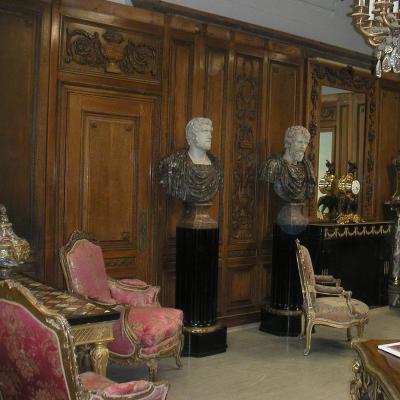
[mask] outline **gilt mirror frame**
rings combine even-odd
[[[311,135],[310,143],[308,149],[308,156],[316,172],[318,171],[316,167],[318,160],[317,135],[320,130],[321,92],[322,86],[329,86],[354,92],[365,94],[366,101],[365,108],[365,124],[363,158],[363,162],[362,171],[359,171],[362,187],[359,199],[359,212],[364,220],[371,220],[374,215],[375,204],[374,187],[375,182],[376,138],[376,78],[369,72],[349,66],[340,65],[314,59],[308,60],[307,95],[307,107],[306,122]],[[316,216],[316,201],[317,195],[315,195],[309,209],[310,216]]]

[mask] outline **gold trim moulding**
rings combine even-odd
[[[298,317],[302,315],[302,310],[291,310],[281,309],[277,309],[271,306],[267,306],[265,310],[271,314],[288,317]]]
[[[71,327],[71,333],[74,339],[75,346],[79,346],[89,344],[93,344],[99,342],[106,343],[111,341],[114,339],[113,334],[113,325],[112,320],[108,322],[92,323],[88,324],[76,325]]]
[[[340,238],[349,237],[377,236],[382,236],[387,235],[391,233],[391,224],[386,227],[383,225],[373,225],[369,227],[367,226],[346,226],[336,227],[332,229],[328,227],[324,229],[324,239],[329,240]]]
[[[217,324],[210,326],[205,327],[185,326],[183,327],[183,331],[186,332],[193,334],[207,334],[215,332],[221,329],[223,329],[224,326],[222,324],[218,323]]]

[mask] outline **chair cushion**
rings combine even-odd
[[[154,346],[160,343],[166,339],[175,336],[179,332],[181,332],[183,315],[182,311],[177,309],[164,307],[134,307],[129,310],[128,320],[129,326],[138,337],[142,346],[147,347]]]
[[[320,318],[330,320],[341,323],[346,323],[350,322],[354,320],[366,318],[368,315],[369,309],[367,305],[359,300],[353,299],[350,300],[354,308],[355,313],[351,313],[346,301],[345,297],[320,297],[315,300],[314,307],[316,318]]]
[[[87,297],[111,304],[116,301],[113,301],[107,279],[101,247],[94,244],[87,240],[83,239],[77,241],[67,255],[67,260],[72,282],[73,291]]]
[[[79,379],[87,391],[99,391],[111,396],[118,396],[134,394],[138,395],[142,394],[144,395],[150,391],[153,387],[152,383],[148,381],[141,380],[122,383],[117,383],[105,377],[93,372],[87,372],[80,374]]]
[[[102,390],[114,384],[115,382],[107,378],[106,377],[90,371],[83,373],[79,375],[80,380],[86,390],[92,391],[97,390]]]

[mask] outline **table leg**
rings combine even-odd
[[[96,342],[93,346],[90,351],[90,355],[91,359],[92,367],[95,372],[103,376],[106,376],[106,372],[109,356],[109,351],[105,343],[101,342]]]

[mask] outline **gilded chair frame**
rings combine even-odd
[[[361,318],[354,315],[355,311],[353,306],[351,303],[351,292],[343,290],[343,288],[339,287],[340,280],[331,277],[331,279],[320,283],[325,284],[334,283],[338,289],[332,291],[327,288],[326,291],[316,289],[307,284],[307,278],[305,277],[304,270],[305,261],[304,256],[304,249],[308,251],[305,247],[301,245],[299,240],[296,238],[296,256],[300,280],[303,298],[303,308],[301,318],[301,332],[300,337],[306,337],[304,352],[304,355],[308,355],[311,347],[311,338],[313,327],[317,325],[322,325],[337,328],[347,329],[347,340],[352,341],[351,328],[356,326],[359,339],[363,334],[365,325],[368,321],[368,317]],[[354,316],[352,320],[345,322],[340,322],[324,318],[317,317],[314,309],[312,293],[316,294],[340,296],[345,297],[347,306]],[[336,291],[338,293],[332,293]]]
[[[157,353],[146,356],[140,354],[141,344],[139,339],[130,327],[128,319],[129,311],[132,306],[125,304],[118,303],[113,305],[121,314],[121,318],[123,321],[123,326],[124,332],[133,346],[133,351],[125,355],[117,354],[109,349],[110,360],[115,363],[123,365],[136,365],[141,362],[145,363],[149,371],[149,380],[154,381],[157,375],[158,364],[157,360],[163,358],[174,357],[177,367],[182,369],[181,354],[184,342],[184,336],[182,331],[179,336],[179,344],[163,350]],[[68,264],[67,256],[77,242],[81,240],[86,240],[97,246],[100,246],[99,242],[90,234],[76,229],[71,235],[66,245],[62,246],[59,252],[60,260],[67,286],[68,291],[77,295],[82,296],[82,294],[76,292],[73,286],[71,273]],[[133,288],[107,276],[108,282],[111,284],[126,290],[142,291],[144,292],[150,288],[156,288],[158,293],[161,287],[148,285],[146,286],[136,286]],[[110,305],[94,299],[89,299],[100,304],[110,306]],[[160,306],[157,296],[155,297],[156,305]]]
[[[100,390],[92,390],[88,391],[83,385],[80,379],[76,360],[74,339],[68,321],[61,315],[47,308],[37,299],[33,296],[31,292],[20,283],[12,280],[0,281],[0,298],[19,305],[28,311],[35,318],[50,331],[56,334],[58,341],[58,347],[61,355],[61,359],[64,370],[64,375],[70,400],[138,400],[142,398],[148,398],[153,395],[157,386],[169,386],[168,382],[164,381],[160,381],[155,383],[139,393],[135,393],[123,395],[109,395]],[[0,392],[0,399],[2,397]]]

